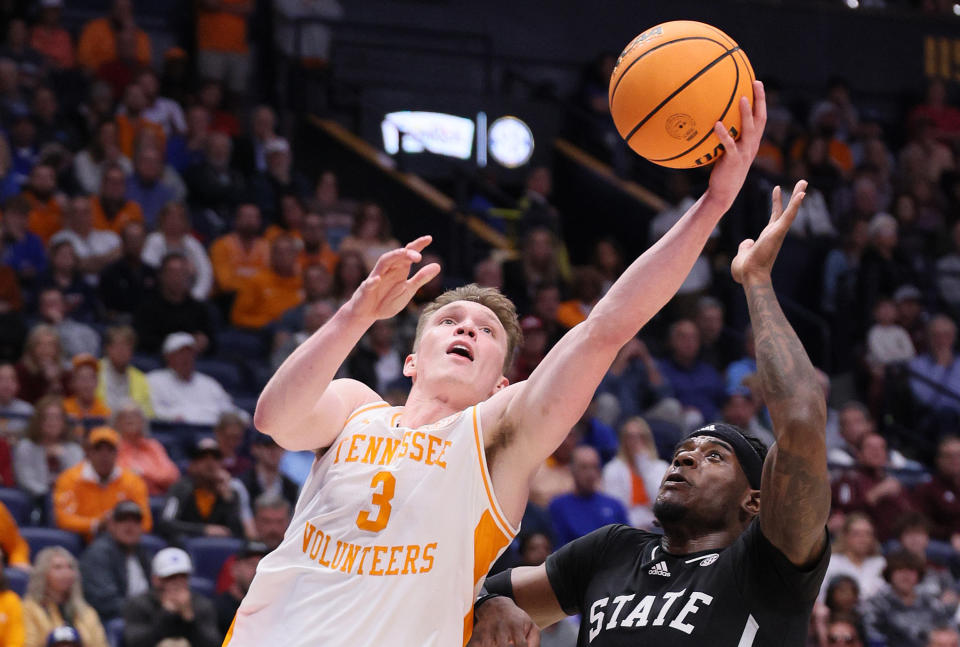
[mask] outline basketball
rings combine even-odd
[[[752,107],[754,73],[748,58],[734,40],[718,29],[707,24],[693,21],[672,21],[655,26],[633,39],[620,54],[611,76],[609,91],[610,110],[618,132],[635,152],[653,163],[670,168],[693,168],[709,165],[722,154],[723,148],[713,129],[716,122],[720,120],[736,140],[741,130],[740,97],[746,96]]]

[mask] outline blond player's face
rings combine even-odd
[[[407,360],[406,373],[418,380],[441,381],[478,391],[478,400],[488,398],[505,380],[503,376],[503,365],[507,350],[507,333],[494,313],[486,307],[475,302],[457,301],[443,307],[433,314],[423,333],[417,352]]]

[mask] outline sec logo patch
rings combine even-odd
[[[697,135],[697,131],[695,121],[690,115],[682,113],[676,113],[667,118],[665,125],[667,133],[672,137],[676,139],[689,141]]]

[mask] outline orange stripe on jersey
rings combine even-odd
[[[355,418],[359,415],[368,411],[380,408],[389,407],[390,405],[384,402],[381,402],[373,405],[363,407],[357,410],[352,414],[348,418],[344,423],[344,427],[348,424]]]
[[[473,425],[475,441],[478,453],[477,457],[480,464],[480,470],[486,492],[490,505],[490,509],[495,515],[497,520],[504,529],[510,530],[513,526],[506,522],[501,516],[498,511],[498,506],[491,487],[487,477],[487,470],[485,465],[484,456],[485,449],[481,440],[477,415],[477,408],[475,405],[472,412],[473,420]]]
[[[221,647],[227,647],[232,638],[235,624],[236,620],[236,613],[227,632]]]
[[[476,586],[487,573],[499,554],[510,543],[510,537],[503,532],[491,516],[490,511],[486,509],[477,524],[474,533],[474,585]],[[472,635],[473,619],[472,609],[464,618],[463,644],[466,645]]]

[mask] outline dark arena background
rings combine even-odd
[[[671,171],[642,160],[621,141],[608,112],[608,80],[620,50],[641,31],[667,20],[699,20],[721,28],[741,45],[766,88],[769,116],[763,142],[745,185],[676,297],[621,351],[588,410],[535,478],[522,532],[493,568],[540,564],[553,549],[614,519],[653,528],[650,506],[676,439],[702,421],[725,420],[771,442],[742,291],[729,275],[739,241],[757,235],[769,217],[770,189],[809,179],[807,198],[773,269],[776,293],[820,375],[829,413],[826,433],[833,486],[832,558],[811,623],[809,646],[957,647],[960,589],[960,362],[956,349],[960,286],[960,5],[946,0],[673,0],[669,2],[453,0],[0,0],[0,555],[0,646],[80,645],[47,637],[63,624],[75,627],[84,647],[219,646],[260,558],[278,545],[315,454],[284,451],[252,425],[257,397],[277,366],[348,299],[382,252],[427,232],[434,237],[423,262],[440,261],[444,269],[397,318],[375,324],[337,374],[359,380],[401,405],[411,384],[401,373],[421,307],[445,289],[471,282],[498,287],[518,305],[525,340],[507,377],[525,380],[564,331],[581,322],[623,268],[669,229],[707,185],[709,169]],[[575,645],[578,617],[543,631],[543,645]],[[554,502],[572,492],[599,502],[586,516]],[[579,465],[571,455],[580,443],[596,448],[601,465]],[[185,575],[191,595],[164,593],[164,580]]]

